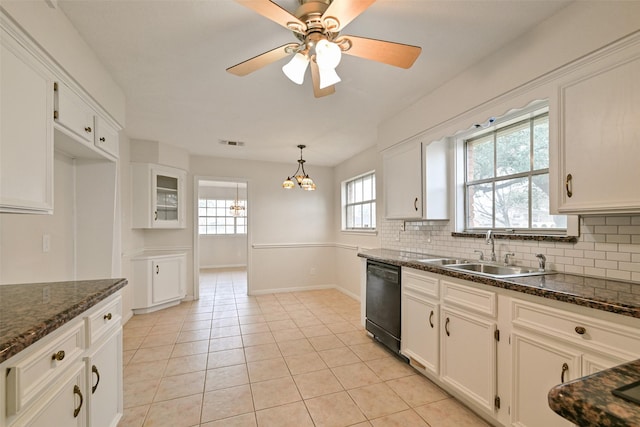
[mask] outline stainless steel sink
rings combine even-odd
[[[428,259],[423,259],[417,260],[417,262],[442,266],[454,264],[466,264],[470,262],[469,260],[463,259],[438,258],[430,258]]]
[[[501,278],[508,277],[519,277],[548,274],[553,274],[556,272],[550,271],[540,271],[539,269],[519,267],[517,266],[502,266],[493,264],[477,263],[462,263],[458,264],[450,264],[446,266],[448,269],[463,271],[475,274]]]

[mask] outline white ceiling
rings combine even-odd
[[[412,68],[406,70],[346,55],[336,70],[342,79],[334,95],[314,99],[309,74],[301,87],[286,79],[281,69],[288,59],[281,60],[244,77],[228,74],[225,69],[270,49],[296,40],[291,32],[232,0],[178,0],[150,1],[58,0],[58,4],[123,89],[127,98],[126,133],[132,138],[154,140],[181,147],[194,154],[273,161],[295,162],[299,155],[297,144],[307,144],[303,157],[311,164],[332,166],[376,144],[377,125],[395,115],[454,76],[566,6],[569,1],[517,0],[379,0],[351,23],[342,33],[422,46],[422,53]],[[219,144],[220,139],[246,142],[245,147],[229,147]],[[298,0],[275,1],[289,11],[295,11]]]

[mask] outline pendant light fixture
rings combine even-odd
[[[312,191],[316,190],[316,185],[306,172],[305,173],[304,166],[305,160],[303,160],[302,154],[302,150],[307,147],[304,145],[297,145],[301,152],[299,161],[297,159],[298,167],[292,176],[290,176],[283,182],[282,187],[285,189],[294,189],[296,182],[301,189],[308,191]]]
[[[234,216],[242,216],[245,210],[245,206],[240,202],[239,197],[239,185],[240,184],[236,183],[236,197],[234,201],[230,207],[231,214]]]

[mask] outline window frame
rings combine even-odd
[[[229,208],[230,206],[229,202],[234,203],[237,199],[198,197],[198,236],[227,236],[246,235],[248,226],[247,221],[247,200],[242,199],[238,200],[245,208],[242,215],[235,216],[231,213]],[[218,232],[210,233],[200,233],[200,218],[233,218],[233,233],[216,233]],[[200,202],[204,200],[205,202],[212,201],[218,202],[222,201],[225,205],[225,216],[211,215],[207,215],[203,216],[199,214],[201,209]],[[209,227],[216,229],[218,225],[203,225],[208,229]],[[244,219],[244,224],[238,225],[238,219]],[[244,231],[238,233],[238,227],[243,227]],[[216,206],[215,208],[209,208],[208,206],[204,208],[213,210],[220,209]],[[229,226],[226,223],[225,228]]]
[[[463,204],[462,227],[465,233],[477,233],[489,230],[519,234],[552,235],[567,235],[571,226],[568,216],[566,228],[555,228],[533,227],[534,218],[532,200],[533,196],[532,181],[539,176],[549,176],[549,164],[544,168],[535,169],[533,151],[535,147],[534,135],[533,131],[536,120],[546,117],[549,124],[549,151],[551,147],[551,135],[549,107],[539,105],[527,111],[520,111],[499,121],[491,119],[488,126],[475,125],[483,129],[467,133],[458,139],[461,143],[462,155],[462,170],[463,174],[461,183]],[[497,191],[496,183],[505,182],[524,178],[527,180],[527,213],[529,227],[496,227],[496,209],[495,196]],[[530,130],[529,153],[529,167],[526,171],[500,175],[497,173],[498,167],[498,147],[497,142],[499,133],[509,129],[519,127],[527,124]],[[468,179],[468,164],[469,158],[468,143],[487,137],[491,136],[493,148],[493,172],[491,177],[478,179],[472,181]],[[492,189],[491,227],[470,227],[470,217],[469,188],[481,184],[490,184]]]
[[[341,182],[341,232],[364,233],[377,233],[377,183],[375,169],[352,177]],[[352,206],[362,206],[368,204],[370,207],[370,213],[371,227],[348,227],[348,208]],[[347,199],[348,197],[348,186],[352,183],[359,181],[364,181],[364,179],[369,177],[372,179],[371,189],[372,198],[365,200],[364,199],[350,203]]]

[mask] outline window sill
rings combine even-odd
[[[367,230],[343,230],[345,229],[341,230],[341,233],[345,234],[364,235],[377,235],[378,233],[379,232],[375,229]]]
[[[506,233],[492,232],[491,236],[496,239],[509,240],[537,241],[550,242],[575,243],[578,241],[578,237],[574,236],[549,235],[535,234],[528,234]],[[452,237],[473,238],[486,238],[486,233],[462,232],[451,232]]]

